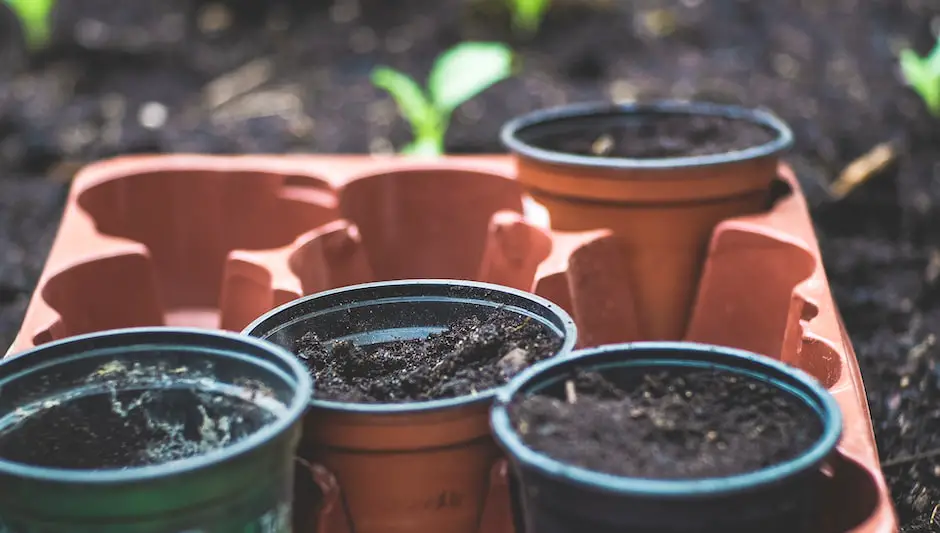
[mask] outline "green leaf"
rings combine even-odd
[[[385,90],[391,94],[397,105],[402,116],[409,122],[416,137],[436,134],[436,130],[440,128],[439,114],[428,99],[423,91],[414,80],[405,74],[387,67],[378,67],[372,72],[371,80],[374,85]]]
[[[23,29],[28,46],[34,49],[43,47],[48,43],[50,36],[51,12],[55,4],[55,0],[5,0],[8,5],[18,18]]]
[[[902,72],[908,84],[916,87],[928,74],[927,61],[912,50],[906,49],[901,51],[899,59]]]
[[[930,70],[940,76],[940,39],[938,39],[937,43],[925,59],[929,65]]]
[[[442,155],[444,150],[442,138],[425,136],[426,137],[419,137],[404,147],[400,152],[401,154],[415,156],[432,157]]]
[[[512,65],[513,55],[511,49],[500,43],[467,42],[459,44],[441,54],[436,61],[429,76],[428,89],[433,105],[445,116],[449,115],[454,109],[496,83],[512,75]]]
[[[933,77],[930,81],[923,89],[921,95],[932,115],[940,117],[940,77]]]
[[[509,0],[512,13],[513,27],[526,35],[532,35],[537,32],[548,9],[550,4],[550,0]]]
[[[900,64],[902,72],[905,78],[922,99],[931,113],[940,116],[940,69],[934,68],[929,58],[923,58],[911,50],[903,50],[900,55]]]

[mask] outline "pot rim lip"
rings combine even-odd
[[[787,123],[771,111],[763,108],[754,108],[697,101],[669,100],[658,100],[647,102],[615,102],[599,101],[570,104],[538,110],[512,119],[501,128],[500,139],[504,146],[517,155],[542,163],[565,166],[574,166],[599,169],[642,169],[655,170],[711,166],[733,163],[770,156],[786,151],[793,145],[794,135]],[[669,158],[612,158],[578,155],[540,148],[521,140],[518,135],[523,130],[563,120],[608,115],[628,115],[637,113],[719,116],[748,122],[769,128],[776,133],[776,137],[767,143],[740,150],[706,155]]]
[[[456,279],[436,278],[415,278],[388,281],[370,282],[340,287],[305,296],[291,301],[269,311],[256,319],[242,330],[243,335],[252,336],[261,325],[278,314],[315,299],[323,299],[350,292],[405,285],[423,285],[443,288],[456,285],[490,291],[506,293],[539,304],[562,321],[562,344],[555,355],[548,359],[561,358],[573,350],[577,340],[577,329],[571,316],[557,304],[545,298],[532,293],[510,287],[491,283]],[[310,407],[339,414],[356,415],[403,416],[429,414],[441,411],[466,407],[487,405],[491,404],[499,391],[507,386],[503,385],[488,389],[476,395],[416,402],[379,404],[367,403],[341,402],[311,398],[309,402]],[[254,337],[264,339],[268,337]]]
[[[238,352],[237,344],[249,345],[251,349],[264,351],[286,365],[288,369],[278,369],[295,381],[294,393],[281,416],[236,443],[204,454],[159,464],[121,469],[84,470],[42,467],[0,459],[0,474],[41,481],[69,484],[103,485],[137,483],[186,474],[205,469],[242,457],[278,438],[303,416],[308,406],[306,398],[312,394],[312,380],[301,363],[289,352],[274,344],[232,332],[185,327],[134,327],[108,330],[73,336],[49,342],[0,360],[0,368],[8,364],[24,364],[20,359],[51,351],[68,350],[73,345],[81,350],[81,345],[88,345],[88,351],[109,350],[122,346],[117,341],[128,338],[127,348],[136,345],[143,347],[169,347],[177,345],[184,351],[199,349],[235,352],[254,360],[258,357],[248,352]],[[94,342],[109,338],[112,343],[95,349]],[[231,347],[214,345],[218,342],[235,343]],[[180,340],[180,336],[194,338],[192,343]],[[205,345],[197,344],[200,338],[208,341]],[[274,363],[260,360],[270,366]],[[48,366],[56,364],[54,359]]]
[[[491,413],[491,425],[495,438],[507,451],[513,460],[548,477],[594,491],[644,498],[677,499],[698,499],[740,493],[775,484],[791,475],[811,469],[820,464],[836,449],[843,432],[841,409],[833,396],[809,374],[769,357],[733,348],[694,342],[672,341],[649,341],[607,345],[575,351],[562,358],[542,361],[518,374],[498,395]],[[522,388],[539,380],[539,375],[546,370],[563,365],[575,365],[577,360],[584,359],[585,366],[591,367],[590,359],[628,350],[642,350],[648,353],[644,356],[637,356],[638,360],[658,360],[657,356],[649,351],[673,352],[680,350],[691,355],[661,361],[702,361],[705,354],[723,359],[726,365],[741,368],[740,363],[746,362],[749,366],[766,369],[777,377],[788,378],[804,389],[812,399],[818,401],[823,425],[822,433],[813,444],[796,457],[762,469],[724,477],[672,480],[629,477],[604,473],[564,463],[525,445],[512,426],[506,408]]]

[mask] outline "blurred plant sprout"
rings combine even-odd
[[[508,0],[508,4],[512,15],[512,22],[513,30],[519,34],[529,37],[537,33],[546,14],[551,3],[551,0]]]
[[[902,51],[900,55],[900,64],[902,72],[906,80],[923,100],[932,115],[940,117],[940,38],[931,52],[926,57],[920,57],[915,51],[908,49]]]
[[[17,17],[20,23],[28,46],[32,49],[42,48],[48,43],[50,36],[51,14],[56,2],[55,0],[4,0],[9,7]]]
[[[435,61],[428,78],[426,92],[408,75],[388,67],[378,67],[373,72],[371,78],[373,84],[391,94],[403,118],[409,122],[415,139],[403,148],[400,153],[414,155],[441,155],[444,151],[444,140],[452,113],[456,108],[496,83],[511,76],[513,67],[513,55],[510,48],[500,43],[466,42],[457,45],[439,55]]]

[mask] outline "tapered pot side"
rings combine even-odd
[[[839,407],[829,393],[808,375],[772,359],[724,347],[682,342],[644,342],[605,346],[574,352],[568,357],[538,363],[517,376],[498,395],[491,416],[494,435],[507,454],[522,484],[521,495],[527,533],[610,533],[626,531],[633,533],[773,532],[814,531],[820,528],[820,512],[825,504],[822,493],[826,480],[820,469],[833,452],[841,436],[842,425]],[[817,438],[797,456],[763,468],[724,477],[658,479],[654,476],[630,477],[608,474],[559,461],[526,445],[513,423],[510,412],[512,403],[536,393],[564,398],[567,382],[577,375],[573,372],[594,371],[615,383],[661,370],[715,370],[766,384],[812,410],[822,427]]]
[[[290,532],[295,449],[301,435],[300,425],[313,385],[304,367],[288,352],[272,344],[234,334],[175,328],[137,328],[96,333],[45,344],[0,363],[0,487],[0,530],[12,533],[167,533],[183,531],[255,531]]]
[[[471,396],[406,403],[351,403],[312,399],[299,452],[304,459],[325,466],[338,480],[351,529],[359,533],[476,533],[487,494],[491,467],[500,454],[490,434],[489,409],[496,392],[494,388]],[[293,349],[298,338],[311,331],[326,343],[344,339],[358,346],[378,346],[395,340],[420,339],[444,330],[454,321],[473,316],[482,317],[504,310],[544,325],[561,340],[559,353],[571,351],[576,340],[573,321],[560,307],[532,294],[497,285],[456,280],[408,280],[355,285],[304,297],[273,310],[247,327],[243,332]]]
[[[553,229],[576,231],[609,227],[624,241],[630,251],[630,277],[640,315],[643,340],[675,340],[682,339],[710,235],[717,224],[727,218],[760,212],[766,208],[772,181],[776,178],[779,156],[792,145],[792,133],[785,123],[767,111],[701,103],[662,102],[643,104],[583,103],[540,111],[513,120],[502,128],[502,141],[515,155],[518,179],[532,197],[548,209]],[[615,128],[630,128],[666,117],[670,120],[716,117],[766,130],[766,143],[723,152],[681,157],[613,157],[585,155],[563,150],[570,140],[594,139],[603,144],[605,134]]]

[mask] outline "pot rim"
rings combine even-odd
[[[505,147],[516,154],[532,160],[553,165],[574,166],[603,169],[667,169],[712,166],[733,163],[770,156],[787,150],[793,145],[794,135],[788,124],[768,109],[694,101],[668,100],[659,100],[648,102],[629,102],[623,103],[602,101],[578,103],[542,109],[512,119],[503,126],[500,132],[500,140]],[[526,129],[533,129],[559,121],[615,115],[629,115],[639,113],[678,115],[699,115],[716,116],[745,121],[767,127],[776,133],[776,137],[767,143],[741,150],[698,156],[689,156],[670,158],[611,158],[579,155],[539,148],[520,139],[518,134]]]
[[[103,485],[135,483],[181,475],[204,469],[242,457],[276,439],[303,416],[307,407],[306,399],[312,394],[313,386],[312,380],[303,365],[288,351],[272,343],[230,332],[184,327],[136,327],[108,330],[73,336],[43,344],[0,360],[0,370],[9,365],[20,365],[12,371],[17,373],[36,368],[29,360],[49,356],[48,364],[37,366],[53,367],[64,359],[52,357],[57,353],[66,353],[65,358],[84,353],[89,357],[110,353],[118,349],[164,349],[178,345],[182,351],[204,350],[208,352],[224,352],[236,354],[295,381],[293,397],[283,413],[273,421],[234,444],[204,454],[159,464],[121,469],[84,470],[42,467],[0,459],[0,474],[42,481],[71,484]],[[265,352],[286,366],[287,370],[274,367],[275,362],[261,359],[247,350]],[[238,352],[239,344],[246,345],[247,351]]]
[[[842,415],[837,401],[823,386],[805,372],[768,357],[733,348],[700,343],[679,342],[639,342],[608,345],[576,351],[563,358],[542,361],[518,374],[498,395],[491,413],[491,426],[496,439],[512,457],[526,468],[533,469],[545,476],[589,490],[645,498],[677,499],[708,498],[745,492],[778,483],[783,479],[817,467],[834,451],[842,435]],[[542,383],[545,372],[561,367],[613,366],[632,360],[639,366],[647,362],[673,363],[692,362],[716,365],[720,368],[740,372],[768,382],[796,396],[803,396],[805,403],[816,402],[813,407],[823,424],[822,433],[814,443],[794,458],[762,469],[724,477],[670,480],[618,476],[568,464],[528,447],[518,435],[509,418],[507,407],[515,397]]]
[[[441,289],[455,285],[493,292],[501,292],[539,305],[558,318],[562,324],[562,344],[552,359],[559,358],[572,351],[577,340],[577,331],[574,321],[568,313],[558,305],[536,294],[505,286],[483,282],[453,279],[423,278],[373,282],[345,286],[309,295],[293,300],[265,313],[242,330],[242,334],[265,339],[275,331],[289,324],[305,319],[305,313],[275,327],[265,326],[266,322],[272,321],[279,314],[289,314],[291,310],[315,300],[321,300],[359,291],[368,291],[380,288],[408,285],[424,285]],[[310,406],[321,410],[343,414],[372,415],[410,415],[425,414],[452,409],[491,404],[498,391],[507,385],[485,390],[476,395],[417,402],[378,404],[331,401],[313,398],[311,393]],[[258,333],[263,328],[264,336]]]

